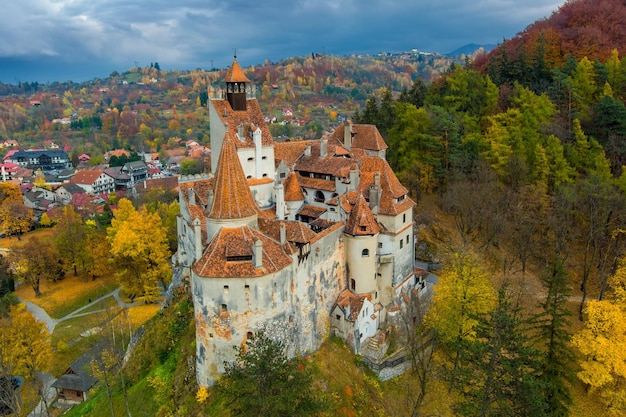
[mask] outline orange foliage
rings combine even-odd
[[[626,21],[626,3],[620,0],[571,0],[566,2],[547,19],[540,20],[532,24],[512,39],[504,43],[489,53],[487,59],[480,57],[477,69],[482,69],[485,62],[491,57],[501,54],[501,50],[505,49],[510,59],[518,58],[523,53],[530,57],[537,51],[537,47],[542,39],[546,62],[549,67],[559,66],[565,61],[566,55],[573,55],[577,61],[585,57],[592,61],[597,60],[604,62],[609,58],[612,50],[616,49],[623,53],[626,48],[626,25],[622,24]]]

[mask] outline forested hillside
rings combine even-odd
[[[473,64],[457,65],[429,84],[418,81],[395,100],[389,91],[370,99],[354,118],[361,123],[375,123],[389,142],[388,161],[419,201],[416,213],[422,239],[417,253],[428,260],[444,259],[444,267],[431,314],[425,321],[440,337],[443,371],[452,390],[461,396],[452,408],[462,415],[568,415],[572,402],[571,390],[582,383],[592,393],[599,394],[607,412],[622,416],[626,410],[622,347],[626,309],[623,297],[626,218],[624,214],[626,185],[626,59],[619,54],[626,50],[622,27],[617,28],[626,7],[621,1],[579,1],[568,2],[546,21],[539,22]],[[488,284],[478,277],[489,276]],[[524,379],[530,386],[517,384]]]
[[[317,415],[356,415],[571,416],[626,415],[626,294],[626,104],[626,4],[620,0],[569,0],[549,18],[535,23],[488,54],[454,61],[440,56],[411,53],[380,57],[305,56],[244,69],[257,88],[257,96],[277,140],[318,139],[347,118],[376,125],[388,143],[387,159],[417,203],[415,214],[418,239],[416,258],[443,264],[431,310],[417,325],[409,349],[415,370],[394,381],[379,383],[334,340],[321,353],[302,360],[296,370],[308,374],[311,388],[324,410]],[[225,70],[160,71],[157,64],[82,84],[64,83],[41,85],[34,83],[0,86],[0,138],[17,140],[21,147],[42,146],[51,141],[69,146],[71,154],[90,153],[94,165],[105,151],[119,147],[163,153],[189,138],[208,144],[208,117],[206,107],[209,91],[219,87]],[[194,332],[189,302],[183,300],[176,310],[164,310],[126,368],[131,397],[151,405],[145,415],[224,415],[229,408],[228,393],[196,388],[191,357]],[[73,412],[109,414],[102,389],[98,400]],[[68,125],[53,121],[66,116]],[[119,386],[112,397],[122,398]]]
[[[74,158],[83,153],[89,153],[94,164],[101,162],[100,156],[110,150],[120,148],[149,152],[158,152],[175,147],[178,139],[193,140],[208,145],[208,114],[206,107],[209,89],[220,91],[226,69],[161,71],[156,63],[144,68],[134,68],[122,73],[114,72],[107,78],[79,84],[70,82],[43,84],[23,82],[16,85],[0,84],[0,139],[15,139],[22,148],[46,146],[51,143],[69,147]],[[278,137],[305,138],[319,138],[324,131],[330,129],[357,109],[373,94],[386,87],[398,92],[409,87],[418,76],[431,81],[456,61],[448,57],[408,53],[377,57],[367,56],[350,56],[344,57],[313,55],[286,59],[277,63],[268,62],[244,70],[256,87],[257,96],[265,114],[270,120],[273,134]]]

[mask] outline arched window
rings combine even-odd
[[[362,257],[368,257],[369,255],[369,249],[365,248],[367,249],[363,249],[362,252]]]
[[[325,201],[325,197],[323,192],[318,190],[318,191],[315,192],[314,199],[315,202],[319,202],[323,203]]]

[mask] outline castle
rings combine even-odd
[[[341,337],[356,353],[361,353],[370,340],[384,333],[394,316],[404,311],[409,299],[424,287],[424,277],[414,269],[413,203],[385,159],[387,145],[375,126],[344,123],[331,135],[318,140],[275,143],[254,94],[254,89],[235,58],[225,77],[225,90],[209,99],[212,176],[181,179],[179,190],[178,249],[175,261],[189,280],[194,304],[196,331],[196,369],[198,384],[212,386],[224,371],[224,361],[235,360],[235,347],[260,330],[285,342],[289,357],[314,352],[331,333]]]

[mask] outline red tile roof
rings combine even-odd
[[[303,201],[305,198],[300,185],[297,174],[292,173],[287,176],[283,183],[284,191],[284,197],[285,201]]]
[[[354,295],[351,291],[347,290],[342,291],[337,300],[337,305],[345,311],[347,306],[349,307],[350,315],[347,319],[354,322],[358,317],[365,299],[371,300],[371,294]]]
[[[103,171],[95,170],[80,170],[70,179],[70,183],[77,184],[83,184],[92,185],[100,176],[100,175],[104,173]]]
[[[301,209],[299,213],[300,215],[313,218],[317,218],[327,211],[325,208],[318,207],[310,205],[304,205]]]
[[[381,228],[375,219],[370,209],[369,204],[365,199],[361,193],[356,201],[356,203],[353,207],[347,222],[346,221],[345,233],[355,236],[359,236],[374,235],[380,232]]]
[[[259,225],[262,231],[277,241],[280,241],[280,227],[285,226],[286,237],[285,235],[287,241],[299,244],[309,243],[316,238],[316,233],[309,228],[305,223],[298,221],[291,221],[272,219],[263,219],[259,221]]]
[[[265,121],[265,118],[256,99],[248,99],[246,102],[246,111],[234,111],[227,100],[217,99],[212,99],[211,103],[224,125],[228,125],[228,129],[232,132],[236,148],[252,148],[254,145],[252,134],[257,128],[261,129],[263,146],[272,146],[274,143],[273,137]],[[240,124],[243,128],[243,138],[237,139],[234,134],[238,132]]]
[[[386,150],[388,147],[386,143],[375,125],[363,124],[352,124],[352,131],[353,136],[352,141],[352,148],[357,148],[374,151]],[[346,126],[345,124],[341,124],[332,134],[332,138],[338,140],[343,144],[344,133]]]
[[[301,186],[303,187],[317,189],[327,191],[336,191],[336,185],[334,181],[316,178],[312,178],[304,176],[299,176],[298,180]]]
[[[292,263],[292,259],[285,251],[280,243],[249,227],[245,226],[237,228],[221,228],[208,245],[201,259],[194,264],[193,269],[198,276],[211,278],[216,277],[226,278],[231,277],[258,277],[279,271],[287,267]],[[253,258],[254,244],[259,239],[262,243],[262,267],[258,268],[255,267]],[[253,259],[232,260],[237,257],[250,257]]]
[[[371,156],[364,156],[361,161],[360,165],[361,173],[359,188],[364,195],[369,195],[369,188],[375,181],[375,177],[377,173],[380,175],[380,188],[382,192],[380,203],[379,213],[387,215],[396,215],[406,210],[415,206],[415,204],[408,196],[408,191],[400,182],[386,160],[382,158]]]
[[[223,81],[228,83],[232,82],[243,83],[250,83],[251,81],[246,77],[236,59],[235,59],[228,70]]]
[[[315,141],[294,141],[292,142],[279,142],[275,143],[274,150],[275,159],[284,161],[287,165],[291,168],[298,158],[305,152],[306,146],[311,144]]]
[[[256,204],[248,186],[243,169],[241,166],[230,132],[226,132],[218,162],[217,169],[215,173],[214,200],[209,214],[209,218],[218,219],[239,219],[249,217],[257,214]]]

